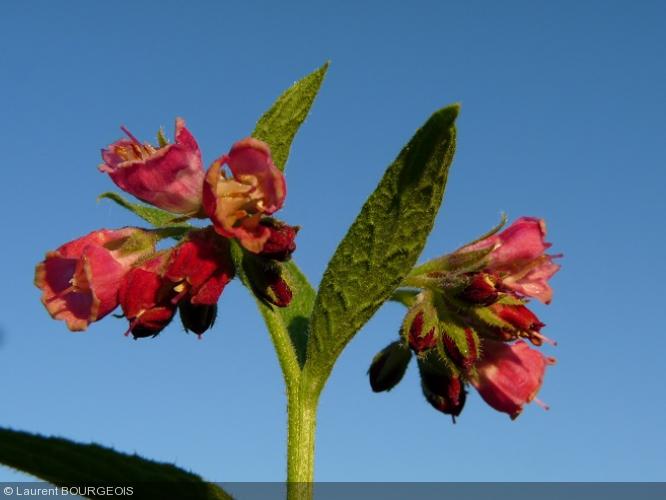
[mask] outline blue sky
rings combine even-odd
[[[45,313],[32,282],[34,266],[46,251],[97,228],[134,224],[138,221],[109,202],[96,203],[95,196],[114,187],[97,169],[99,149],[119,137],[121,123],[146,140],[163,124],[170,133],[175,116],[184,116],[209,162],[251,131],[255,121],[283,89],[329,59],[333,62],[320,97],[295,142],[287,171],[289,194],[282,218],[301,227],[295,259],[316,285],[337,244],[386,167],[429,114],[443,105],[461,101],[458,150],[440,214],[422,259],[448,252],[495,225],[502,210],[513,219],[527,214],[546,218],[553,250],[565,253],[551,306],[533,306],[560,346],[544,349],[559,361],[548,373],[540,397],[552,406],[548,413],[531,404],[516,422],[486,406],[474,392],[456,425],[423,402],[414,365],[394,392],[373,395],[365,374],[373,354],[394,339],[404,311],[394,304],[384,306],[345,350],[321,399],[315,478],[328,481],[457,481],[664,480],[666,468],[664,418],[664,264],[666,65],[663,1],[639,2],[433,2],[241,2],[6,2],[0,20],[0,47],[3,173],[2,184],[4,285],[1,289],[0,425],[102,444],[180,465],[215,481],[282,480],[285,474],[285,400],[280,371],[255,306],[239,282],[225,290],[216,327],[199,341],[175,324],[156,339],[136,342],[123,337],[125,322],[110,317],[81,334],[73,334]],[[0,468],[0,481],[25,477]]]

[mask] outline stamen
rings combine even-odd
[[[171,303],[175,305],[176,304],[188,293],[188,288],[184,282],[179,283],[181,284],[176,285],[173,289],[175,291],[179,293],[176,296],[171,299]]]
[[[558,346],[557,342],[549,338],[538,332],[532,330],[531,335],[532,335],[549,344],[553,346]]]
[[[120,127],[123,132],[129,137],[132,142],[139,146],[142,146],[141,142],[124,126],[124,125]]]
[[[547,411],[550,409],[549,405],[548,405],[542,401],[537,398],[536,397],[533,401],[540,407],[544,410]]]

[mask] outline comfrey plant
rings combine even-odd
[[[336,361],[346,345],[386,300],[395,300],[408,307],[397,340],[376,355],[368,372],[373,391],[388,391],[400,381],[413,354],[416,358],[426,401],[454,419],[462,413],[468,384],[476,388],[490,406],[516,419],[525,404],[536,400],[546,369],[555,360],[530,347],[552,342],[540,332],[544,325],[528,307],[530,298],[549,304],[552,294],[548,281],[559,268],[547,251],[545,221],[524,216],[503,230],[506,220],[477,240],[449,254],[415,266],[439,210],[455,149],[457,106],[445,107],[432,115],[391,164],[332,257],[318,290],[314,290],[292,260],[298,228],[276,218],[288,192],[284,169],[293,138],[310,109],[327,70],[326,65],[290,87],[260,120],[251,136],[240,140],[205,169],[199,146],[182,119],[177,119],[173,143],[159,130],[156,145],[140,141],[123,127],[126,136],[103,149],[100,169],[120,188],[146,204],[133,203],[112,192],[101,195],[134,212],[153,227],[97,230],[49,252],[36,269],[35,280],[48,313],[74,331],[82,331],[120,307],[126,322],[126,334],[138,339],[157,337],[178,315],[184,329],[200,336],[213,327],[222,291],[237,277],[254,296],[276,350],[286,385],[288,417],[288,498],[311,498],[312,492],[315,425],[319,397]],[[180,469],[99,447],[0,428],[0,461],[57,484],[69,485],[88,480],[122,483],[148,480],[188,484],[187,497],[225,498],[226,492]],[[169,249],[155,250],[158,240],[174,241]],[[207,221],[204,227],[190,225],[192,218]]]

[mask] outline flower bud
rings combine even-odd
[[[536,346],[542,345],[544,341],[554,345],[557,344],[540,333],[541,328],[545,326],[532,311],[523,305],[493,304],[489,309],[499,318],[508,325],[508,328],[501,328],[503,335],[499,336],[510,339],[515,339],[519,337],[527,338]]]
[[[424,315],[423,311],[417,312],[409,326],[408,332],[409,346],[417,353],[424,352],[435,347],[436,343],[435,333],[436,329],[434,326],[425,331],[424,328]]]
[[[198,335],[202,334],[213,326],[217,315],[217,304],[208,305],[206,304],[194,304],[189,301],[185,300],[180,302],[178,306],[181,320],[186,332],[191,331]]]
[[[438,328],[439,321],[436,310],[433,304],[433,293],[430,291],[424,291],[419,294],[414,304],[409,310],[403,321],[401,329],[401,334],[404,340],[416,354],[424,353],[434,348],[437,344]]]
[[[256,296],[278,307],[284,307],[288,306],[292,299],[292,292],[290,286],[285,278],[287,273],[282,264],[273,260],[268,260],[246,253],[243,260],[243,264],[247,277],[252,289]]]
[[[458,297],[463,300],[471,304],[487,306],[496,302],[499,297],[499,293],[496,288],[496,283],[491,274],[481,272],[471,274],[469,283],[460,293]]]
[[[435,366],[431,360],[419,360],[419,369],[421,377],[421,385],[423,393],[426,399],[434,408],[443,413],[451,415],[455,424],[455,417],[459,416],[464,406],[466,398],[466,391],[463,383],[460,377],[451,374],[447,372],[445,367],[441,366]]]
[[[478,359],[479,347],[479,340],[474,330],[468,327],[463,328],[447,323],[442,332],[442,341],[445,353],[457,368],[465,373],[471,370]]]
[[[374,392],[379,392],[388,391],[398,384],[403,377],[411,357],[411,352],[402,342],[397,341],[390,344],[381,351],[374,357],[368,372],[371,387]]]
[[[269,236],[263,247],[260,255],[266,258],[281,261],[286,261],[290,259],[291,255],[296,250],[295,238],[300,228],[297,226],[291,226],[271,218],[266,218],[261,221],[261,225],[268,228],[270,232]]]

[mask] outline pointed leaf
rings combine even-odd
[[[442,199],[449,169],[455,149],[455,120],[459,110],[458,106],[450,106],[436,112],[414,136],[387,171],[375,191],[368,199],[332,258],[322,280],[311,317],[306,369],[315,378],[317,387],[322,387],[335,361],[345,346],[374,313],[391,295],[411,269],[419,255],[431,230]]]
[[[98,196],[98,201],[105,198],[113,201],[124,208],[132,212],[149,223],[156,227],[168,227],[172,226],[189,227],[184,221],[187,219],[171,213],[151,206],[129,202],[120,195],[113,192],[106,192]]]
[[[284,92],[273,105],[260,119],[257,124],[252,136],[269,144],[273,161],[280,170],[284,171],[292,142],[299,128],[305,119],[318,93],[328,68],[329,62],[297,82]]]
[[[120,485],[134,483],[153,483],[155,488],[160,487],[169,490],[162,492],[182,498],[215,499],[225,499],[232,498],[220,488],[204,481],[198,476],[169,464],[144,459],[136,455],[125,454],[94,444],[81,444],[60,438],[42,436],[0,427],[0,463],[29,474],[59,486],[88,485]],[[148,493],[142,489],[141,493]],[[171,483],[166,485],[160,483]]]

